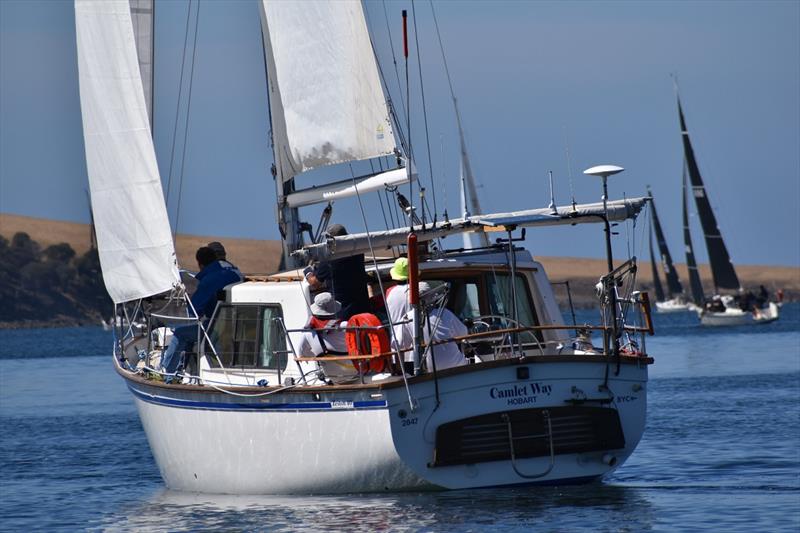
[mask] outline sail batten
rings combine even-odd
[[[75,13],[81,107],[87,168],[93,217],[97,236],[98,251],[105,285],[113,301],[119,303],[143,298],[167,291],[180,282],[175,257],[175,252],[151,135],[150,123],[136,47],[129,0],[111,0],[105,1],[75,0]]]
[[[741,287],[727,249],[723,240],[714,214],[705,189],[689,136],[680,100],[678,98],[678,107],[686,167],[691,184],[693,194],[704,235],[709,257],[715,289],[737,290]]]

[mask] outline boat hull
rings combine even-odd
[[[771,302],[766,308],[757,310],[756,312],[746,311],[736,308],[728,308],[723,312],[718,312],[700,311],[699,314],[702,325],[715,327],[722,326],[736,326],[762,324],[771,323],[779,318],[779,308],[777,304]]]
[[[590,481],[603,476],[624,462],[637,445],[645,428],[647,364],[621,364],[619,376],[615,376],[616,364],[598,357],[596,362],[545,362],[496,365],[483,369],[442,373],[439,379],[414,378],[408,391],[403,386],[373,387],[313,392],[293,390],[258,396],[235,396],[205,387],[164,386],[125,376],[132,392],[155,459],[165,483],[171,489],[209,493],[260,494],[335,493],[462,488]],[[524,417],[540,419],[544,410],[558,425],[558,411],[568,408],[601,409],[618,417],[623,440],[613,449],[593,449],[575,453],[560,453],[557,444],[552,461],[549,452],[525,458],[522,432],[528,422]],[[511,429],[519,434],[515,461],[504,451],[510,440],[496,442],[505,458],[453,464],[435,464],[445,446],[437,432],[441,426],[480,416],[499,417],[510,414],[516,421]],[[608,365],[608,391],[603,390]]]
[[[670,313],[687,312],[696,310],[697,308],[693,303],[675,299],[667,300],[660,302],[656,302],[656,310],[660,313]]]

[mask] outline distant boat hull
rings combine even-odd
[[[724,312],[713,312],[705,310],[698,311],[702,326],[736,326],[760,324],[765,324],[779,319],[779,307],[775,302],[770,302],[766,308],[749,311],[744,311],[738,308],[727,307]]]
[[[235,396],[210,387],[163,385],[119,369],[133,395],[155,459],[168,488],[185,491],[233,494],[295,494],[475,488],[539,483],[552,484],[586,482],[600,478],[622,464],[635,449],[645,428],[648,358],[623,357],[619,375],[614,375],[615,360],[598,356],[555,356],[541,362],[542,357],[486,363],[468,372],[465,367],[442,372],[438,382],[438,404],[434,382],[430,377],[412,378],[410,389],[417,409],[410,409],[405,386],[359,386],[333,391],[280,391],[269,395],[237,387]],[[514,442],[516,459],[509,460],[509,442]],[[620,435],[608,435],[608,425],[616,427]],[[547,442],[546,433],[552,437],[552,461]],[[541,445],[538,452],[529,447],[534,440]],[[544,434],[530,427],[550,427]],[[507,456],[492,460],[491,453]],[[609,388],[602,388],[607,375]]]
[[[698,307],[694,304],[681,299],[676,298],[659,302],[656,302],[656,310],[660,313],[673,313],[695,311]]]

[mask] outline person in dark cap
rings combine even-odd
[[[218,260],[226,260],[226,251],[224,247],[219,241],[214,241],[207,244],[207,247],[214,251],[216,255]]]
[[[239,275],[243,277],[241,273],[237,267],[227,260],[226,254],[226,250],[222,244],[218,241],[214,241],[207,244],[207,247],[214,251],[216,255],[218,261],[220,261],[225,268],[231,268],[236,271]]]
[[[191,298],[191,304],[199,319],[207,323],[216,308],[217,298],[217,293],[229,284],[242,281],[243,277],[239,271],[229,263],[219,260],[216,250],[206,246],[198,249],[196,253],[196,259],[200,271],[194,276],[199,282],[196,289]],[[166,374],[165,381],[171,382],[174,375],[180,367],[183,358],[181,354],[191,348],[198,336],[198,325],[187,325],[176,327],[173,332],[173,336],[167,349],[163,354],[161,363],[162,371]]]
[[[338,319],[346,320],[356,314],[371,312],[371,308],[367,289],[368,281],[364,266],[364,254],[357,255],[321,262],[306,274],[306,278],[315,290],[324,288],[331,292],[334,298],[341,303],[341,308],[337,314]],[[340,224],[333,224],[328,229],[327,236],[334,238],[343,236],[348,234],[346,228]]]

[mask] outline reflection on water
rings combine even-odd
[[[104,517],[95,526],[109,531],[124,530],[149,531],[215,529],[225,530],[314,531],[417,531],[421,530],[492,531],[526,530],[535,526],[553,530],[618,530],[623,522],[629,531],[651,531],[655,522],[652,506],[639,489],[603,484],[594,484],[580,487],[545,487],[497,490],[491,489],[464,491],[389,494],[358,494],[342,496],[228,496],[193,494],[170,491],[159,491],[143,502],[122,507],[112,515]]]

